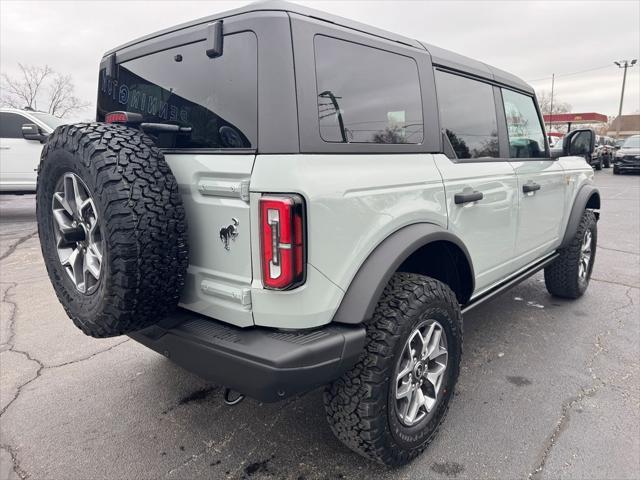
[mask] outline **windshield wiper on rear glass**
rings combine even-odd
[[[172,124],[154,123],[140,123],[139,128],[145,132],[160,133],[169,133],[171,132],[181,134],[188,134],[192,132],[192,127],[181,127],[177,125]]]

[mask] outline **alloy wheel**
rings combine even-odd
[[[98,219],[98,211],[86,185],[79,176],[73,173],[67,172],[61,176],[56,185],[52,200],[53,226],[57,251],[61,264],[78,291],[85,294],[91,294],[98,286],[102,271],[103,241]]]
[[[581,246],[580,254],[579,273],[579,277],[584,280],[587,276],[589,271],[589,267],[592,255],[592,239],[593,239],[591,230],[586,230]]]
[[[404,345],[396,371],[394,390],[396,405],[396,412],[400,422],[407,426],[413,426],[425,418],[434,408],[442,394],[442,386],[448,363],[448,356],[446,334],[441,324],[434,320],[426,320],[419,324],[413,331]]]

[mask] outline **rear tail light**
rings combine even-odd
[[[292,289],[304,283],[306,271],[305,244],[305,226],[304,203],[301,197],[297,195],[285,195],[281,196],[265,196],[260,199],[260,220],[261,256],[264,288],[280,290]]]

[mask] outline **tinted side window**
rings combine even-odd
[[[342,40],[317,35],[314,40],[318,102],[318,114],[321,138],[327,142],[356,143],[421,143],[423,139],[423,129],[422,106],[417,64],[412,58]]]
[[[0,138],[23,138],[21,129],[23,124],[32,123],[30,120],[18,114],[7,112],[0,112]]]
[[[499,145],[498,141],[496,112],[492,86],[488,84],[456,75],[436,70],[436,84],[441,126],[446,133],[458,158],[474,158],[499,157]]]
[[[248,148],[257,147],[257,38],[251,31],[224,36],[224,51],[222,56],[214,59],[207,57],[205,42],[199,42],[167,50],[124,62],[118,66],[118,79],[107,78],[103,68],[100,75],[98,106],[98,120],[103,120],[106,112],[122,110],[142,114],[144,122],[178,125],[182,127],[179,133],[172,132],[156,133],[152,135],[157,145],[162,148]]]
[[[502,89],[502,93],[508,131],[510,149],[510,158],[535,158],[546,157],[546,150],[544,138],[544,132],[532,97],[517,93],[510,90]]]

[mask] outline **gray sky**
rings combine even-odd
[[[303,1],[299,3],[376,26],[452,50],[488,63],[517,75],[530,83],[538,90],[550,90],[551,74],[557,74],[555,91],[558,98],[571,104],[574,112],[594,111],[610,115],[617,114],[623,72],[612,64],[614,60],[640,58],[640,1],[457,1],[363,1]],[[179,23],[244,5],[247,1],[69,1],[34,1],[0,0],[0,68],[3,73],[16,74],[17,62],[35,65],[47,64],[58,71],[72,74],[78,95],[93,104],[79,117],[85,119],[93,117],[97,87],[98,62],[106,50],[142,35]],[[638,113],[640,109],[640,67],[629,69],[623,113]]]

